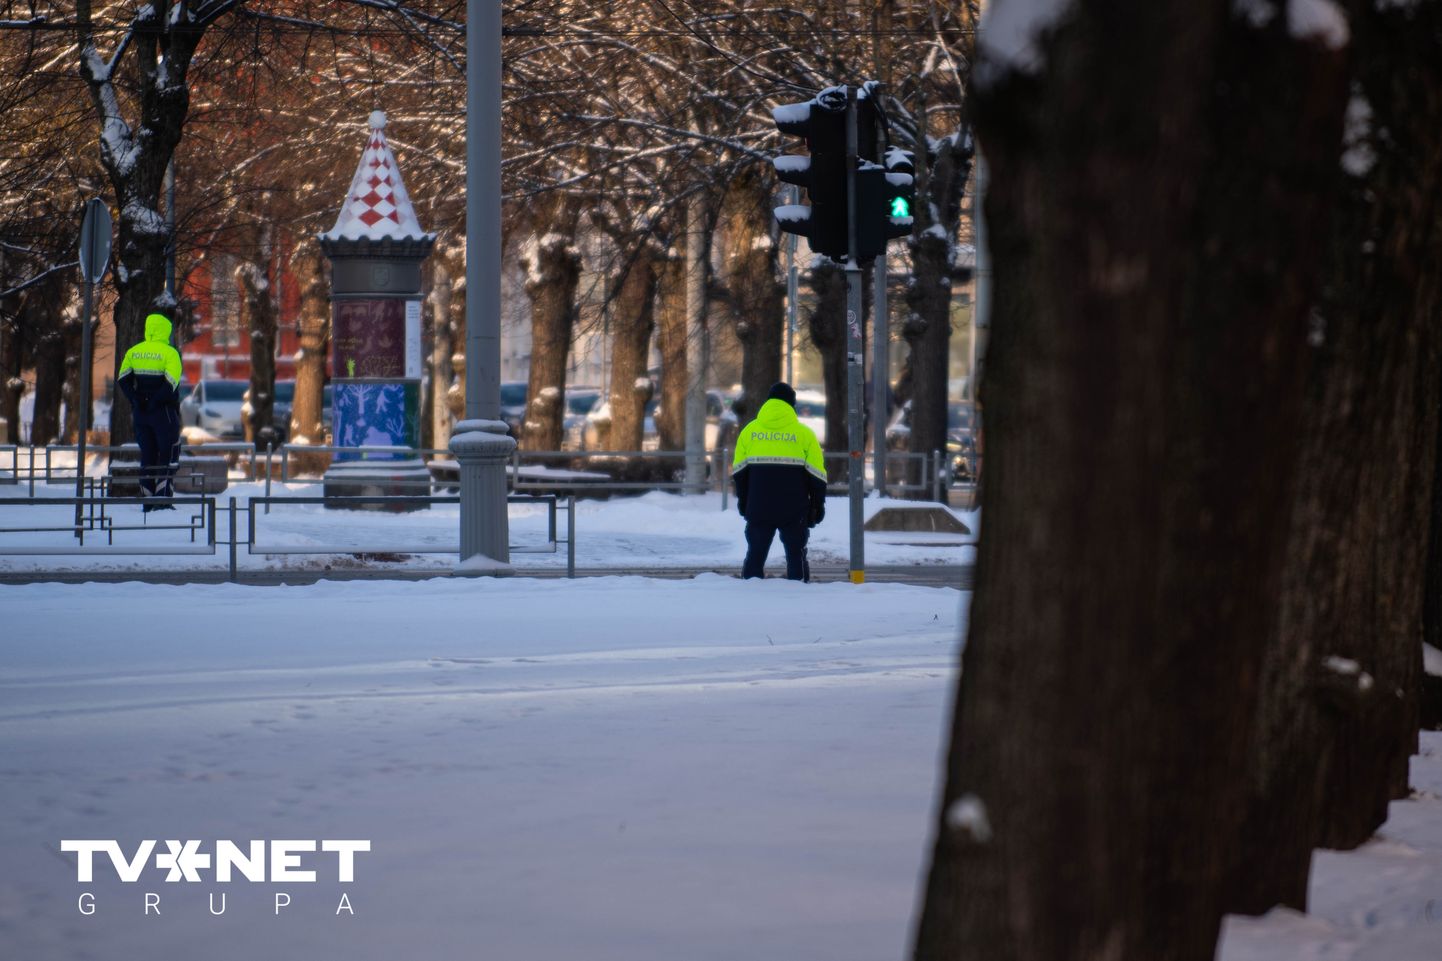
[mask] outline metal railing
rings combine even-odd
[[[703,453],[708,475],[701,484],[688,483],[682,475],[688,454],[684,451],[514,451],[508,465],[508,483],[512,492],[548,492],[604,495],[643,491],[701,492],[710,488],[722,492],[722,510],[728,509],[730,448],[717,448]],[[227,457],[231,466],[244,462],[246,479],[265,483],[265,495],[270,498],[275,480],[288,484],[321,484],[325,479],[317,474],[303,475],[295,471],[295,459],[304,455],[357,455],[350,463],[366,463],[381,467],[396,460],[425,462],[429,477],[422,479],[394,479],[387,482],[386,488],[432,495],[457,488],[459,468],[445,449],[386,446],[282,445],[258,450],[252,443],[236,442],[183,446],[185,454],[196,457],[220,455]],[[863,459],[868,491],[881,486],[890,493],[927,495],[939,502],[953,485],[951,458],[938,451],[927,453],[889,451],[886,483],[877,485],[871,458]],[[24,448],[29,464],[22,465],[21,446],[0,446],[0,456],[7,456],[11,465],[8,478],[0,468],[0,480],[8,484],[26,481],[33,497],[37,481],[52,485],[74,481],[75,465],[57,463],[59,454],[78,452],[75,445],[50,444],[42,448]],[[831,451],[824,455],[832,481],[827,490],[833,494],[845,494],[849,454]],[[120,450],[135,454],[135,447],[89,446],[97,455],[112,456]],[[640,465],[650,465],[650,477],[645,470]]]
[[[0,555],[29,556],[83,556],[106,555],[151,556],[199,555],[214,556],[222,546],[227,550],[229,579],[237,579],[241,548],[249,555],[350,555],[459,554],[459,543],[354,545],[327,543],[303,547],[266,544],[258,540],[256,508],[273,504],[321,504],[332,507],[399,507],[459,505],[459,496],[357,495],[338,497],[228,497],[223,505],[215,496],[119,497],[111,495],[105,478],[87,482],[87,497],[0,497],[0,509],[19,506],[35,512],[54,510],[57,519],[43,518],[36,524],[0,527],[0,535],[62,533],[76,535],[75,544],[9,544],[0,536]],[[561,544],[566,546],[566,575],[575,577],[576,539],[575,496],[563,498],[553,495],[510,495],[507,504],[545,506],[547,510],[547,540],[540,545],[512,544],[508,549],[515,554],[557,553]],[[189,544],[115,544],[116,532],[182,531],[189,535]],[[193,508],[175,515],[150,513],[143,524],[124,523],[115,512],[116,508],[145,505]],[[565,536],[561,538],[558,517],[563,505],[566,513]],[[104,536],[106,544],[94,544],[95,536]],[[243,532],[238,517],[246,514]],[[86,534],[92,535],[92,543],[85,544]],[[220,534],[220,524],[226,525],[226,534]]]
[[[66,508],[60,515],[67,522],[19,527],[0,527],[0,534],[31,533],[67,533],[76,536],[76,545],[0,545],[0,554],[25,555],[125,554],[160,555],[215,553],[214,523],[216,506],[213,498],[202,496],[168,498],[95,496],[81,497],[32,498],[28,497],[0,498],[0,508],[19,506],[36,509]],[[189,533],[190,545],[115,546],[114,535],[123,531],[182,531]],[[142,505],[197,509],[190,514],[178,513],[171,524],[157,517],[157,523],[125,524],[112,511],[118,507]],[[86,533],[105,536],[106,545],[85,545]],[[197,544],[196,537],[206,535],[206,544]]]
[[[371,507],[404,508],[459,505],[460,497],[447,495],[335,495],[316,497],[248,497],[246,507],[236,507],[237,498],[230,497],[230,512],[243,511],[248,515],[245,545],[250,555],[306,555],[344,553],[358,555],[431,554],[459,554],[459,543],[396,545],[342,545],[328,544],[316,546],[272,545],[258,543],[256,506],[265,505],[267,514],[271,505],[320,505],[338,509]],[[557,553],[560,543],[567,546],[567,576],[575,577],[575,497],[567,497],[564,508],[567,514],[565,539],[559,537],[557,514],[560,508],[560,499],[556,496],[510,495],[507,504],[547,505],[547,541],[541,546],[509,545],[509,552],[517,554]],[[236,549],[236,538],[232,535],[232,555]],[[232,556],[231,567],[234,573],[236,559]]]

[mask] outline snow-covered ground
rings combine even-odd
[[[0,586],[0,959],[324,957],[557,959],[837,961],[905,957],[918,884],[925,868],[936,782],[968,593],[893,584],[799,584],[704,575],[693,580],[603,578],[325,582],[302,587],[112,584]],[[1442,734],[1426,733],[1413,767],[1414,799],[1394,804],[1379,840],[1358,852],[1317,854],[1310,917],[1278,911],[1262,919],[1230,919],[1218,957],[1224,961],[1423,961],[1442,957]],[[98,855],[94,882],[81,884],[62,840],[118,840],[128,858],[145,839],[214,841],[368,839],[350,884],[337,883],[335,856],[301,855],[319,881],[170,881],[154,866],[129,885]],[[584,505],[580,527],[617,566],[678,564],[720,549],[739,562],[739,518],[704,498],[650,497]],[[418,518],[360,516],[358,535],[417,529]],[[898,556],[930,560],[940,548],[892,545]],[[832,512],[828,540],[844,544],[844,511]]]
[[[964,599],[958,591],[894,585],[759,583],[708,575],[678,582],[635,578],[329,583],[300,587],[93,585],[0,587],[0,609],[7,611],[0,662],[0,954],[19,959],[146,958],[549,959],[828,959],[901,957],[926,848],[932,793]],[[101,855],[94,884],[77,884],[74,856],[58,853],[61,839],[120,839],[128,856],[143,839],[369,839],[373,850],[356,856],[355,883],[340,886],[324,861],[318,883],[165,883],[163,870],[122,885]],[[207,897],[227,892],[226,914],[211,916]],[[158,893],[160,916],[144,914],[144,893]],[[81,892],[94,892],[95,914],[80,914]],[[343,892],[356,913],[335,914]],[[275,892],[293,897],[277,917]]]
[[[237,566],[246,569],[341,567],[451,569],[457,562],[459,507],[448,504],[405,514],[329,509],[317,504],[281,504],[256,514],[256,554],[240,549]],[[731,498],[723,511],[721,494],[685,495],[655,492],[637,497],[576,501],[576,565],[581,568],[739,568],[745,549],[742,521]],[[117,554],[99,550],[105,539],[87,535],[90,553],[57,555],[6,555],[5,551],[29,547],[74,549],[76,540],[66,529],[37,533],[0,533],[0,570],[220,570],[228,567],[228,551],[223,546],[211,554]],[[871,533],[866,535],[866,561],[871,564],[956,564],[974,561],[973,536]],[[547,511],[532,505],[511,505],[509,512],[513,565],[519,570],[557,570],[567,566],[564,544],[555,553],[530,553],[548,543]],[[142,517],[139,506],[121,506],[110,509],[116,526],[137,528],[114,532],[114,547],[194,551],[188,531],[150,529],[159,524],[186,523],[185,510]],[[830,498],[826,519],[813,531],[809,551],[812,565],[846,565],[849,555],[849,523],[845,498]],[[0,528],[64,526],[72,522],[73,507],[0,507]],[[320,485],[272,483],[271,494],[277,497],[319,497]],[[220,502],[265,494],[264,483],[232,482]],[[73,497],[73,486],[37,485],[36,497]],[[867,519],[884,507],[911,503],[870,497],[864,504]],[[784,574],[784,556],[778,542],[773,548],[769,569]],[[0,498],[26,495],[28,487],[0,485]],[[958,512],[957,516],[975,532],[977,512]],[[227,536],[228,524],[223,516],[216,521],[222,537]],[[558,536],[565,538],[565,513],[560,511]],[[317,553],[269,553],[265,550],[313,550]],[[240,537],[245,537],[245,514],[239,514]],[[372,555],[359,561],[354,554]]]

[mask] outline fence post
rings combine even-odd
[[[933,464],[933,500],[939,502],[942,500],[942,478],[943,462],[940,450],[935,450],[932,452]]]
[[[237,539],[236,516],[236,498],[232,495],[229,499],[229,580],[234,583],[237,578]]]
[[[721,477],[721,509],[724,514],[728,509],[729,483],[729,477]],[[730,449],[722,448],[720,452],[721,453],[723,465],[728,464],[730,460]]]
[[[266,451],[266,460],[265,495],[267,499],[271,496],[272,470],[273,441],[268,441]],[[264,510],[267,515],[270,513],[270,504],[268,499]]]
[[[568,578],[575,578],[575,509],[576,497],[572,493],[568,498],[567,570]]]

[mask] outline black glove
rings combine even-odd
[[[737,501],[738,512],[744,517],[746,516],[746,501],[738,496]]]
[[[823,521],[825,514],[825,499],[823,495],[822,497],[816,497],[811,499],[808,521],[808,527],[813,528]]]

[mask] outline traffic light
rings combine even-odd
[[[775,217],[781,229],[807,238],[811,251],[840,260],[848,256],[846,157],[846,97],[844,88],[830,88],[808,102],[781,105],[773,110],[773,117],[780,132],[806,138],[810,156],[783,155],[772,160],[779,177],[783,182],[806,188],[809,205],[785,205],[775,209]]]
[[[884,255],[888,240],[908,236],[912,229],[913,180],[914,162],[912,153],[890,146],[885,153],[885,166],[863,162],[857,173],[858,216],[857,221],[858,261],[864,263]]]

